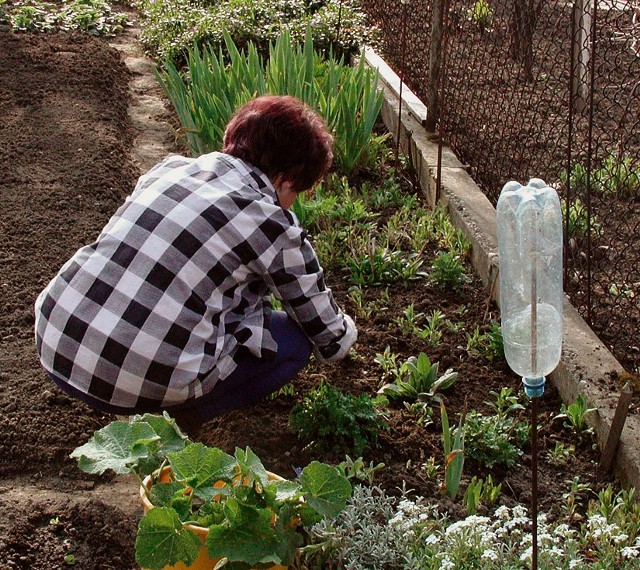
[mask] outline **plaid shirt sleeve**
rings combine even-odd
[[[283,302],[283,306],[290,316],[296,320],[314,345],[316,357],[322,361],[332,361],[344,357],[356,340],[357,334],[353,322],[342,313],[335,302],[331,291],[326,285],[316,254],[308,240],[306,231],[300,228],[290,212],[283,213],[292,221],[283,234],[281,240],[277,241],[278,250],[265,272],[264,278],[276,297]]]
[[[353,339],[354,328],[336,306],[325,284],[314,252],[292,215],[278,205],[274,189],[266,176],[237,159],[216,152],[196,158],[170,157],[141,177],[134,191],[107,224],[95,242],[77,251],[36,300],[36,346],[44,367],[55,376],[91,396],[114,405],[134,409],[147,401],[171,406],[205,393],[234,370],[237,345],[242,345],[258,357],[268,358],[277,348],[264,322],[269,288],[282,300],[289,313],[298,321],[325,360],[342,357]]]

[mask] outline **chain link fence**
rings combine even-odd
[[[495,204],[504,182],[539,177],[556,187],[562,200],[565,220],[565,288],[574,305],[629,372],[640,373],[640,0],[405,0],[361,0],[369,17],[381,29],[381,52],[402,79],[429,106],[428,125],[440,135],[441,144],[450,145],[488,198]]]

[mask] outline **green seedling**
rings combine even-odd
[[[439,252],[431,264],[432,270],[430,277],[431,282],[437,287],[441,289],[451,288],[457,289],[467,282],[468,278],[463,265],[458,254],[452,251]]]
[[[425,352],[416,357],[414,355],[393,370],[390,363],[396,361],[390,354],[377,356],[379,362],[383,362],[395,378],[393,382],[385,384],[378,390],[378,394],[384,394],[393,399],[415,401],[421,396],[431,398],[439,391],[449,388],[458,379],[458,373],[449,368],[444,374],[439,376],[439,363],[432,363]]]
[[[463,501],[469,515],[476,514],[480,505],[487,507],[493,506],[499,498],[502,486],[501,484],[495,485],[490,474],[486,480],[479,479],[475,476],[472,477],[464,494]]]
[[[373,485],[374,477],[376,472],[385,467],[385,464],[380,462],[375,465],[371,461],[368,466],[364,463],[363,458],[359,457],[355,460],[351,459],[350,455],[346,455],[346,459],[337,465],[338,471],[349,480],[356,480]]]
[[[588,408],[584,397],[581,393],[571,405],[562,404],[560,412],[553,419],[562,419],[564,427],[570,430],[577,435],[580,440],[587,434],[592,435],[594,429],[590,427],[587,421],[587,416],[591,413],[595,412],[596,408]]]

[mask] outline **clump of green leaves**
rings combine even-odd
[[[522,449],[527,444],[530,434],[530,423],[520,417],[519,412],[524,409],[510,388],[505,388],[498,393],[491,392],[495,397],[495,402],[487,402],[497,413],[490,415],[485,415],[475,410],[468,413],[465,422],[467,455],[477,460],[490,468],[494,465],[499,464],[511,467],[517,464],[518,459],[523,453]]]
[[[503,337],[500,323],[493,321],[486,332],[481,332],[480,327],[477,325],[472,333],[466,333],[467,344],[466,349],[471,355],[481,355],[492,361],[505,359]]]
[[[55,30],[68,31],[79,31],[93,35],[106,36],[112,36],[121,31],[129,24],[128,17],[125,13],[117,13],[112,10],[111,3],[105,0],[64,0],[60,5],[47,2],[40,2],[36,0],[29,0],[22,2],[17,2],[8,8],[6,17],[14,31],[23,32],[50,32]]]
[[[558,466],[566,465],[571,456],[575,453],[575,447],[572,445],[566,445],[561,442],[555,442],[553,449],[549,450],[547,454],[548,461],[553,465]]]
[[[310,446],[320,450],[343,451],[352,451],[359,456],[367,446],[373,446],[377,443],[380,430],[388,429],[388,425],[384,420],[380,408],[389,402],[383,396],[373,397],[364,393],[357,396],[343,392],[323,382],[318,387],[307,394],[302,401],[292,409],[289,420],[289,428]]]
[[[434,309],[428,317],[423,313],[415,311],[414,305],[410,304],[403,312],[402,317],[397,318],[396,322],[402,331],[415,336],[420,339],[425,341],[431,346],[437,346],[442,337],[444,327],[451,324],[440,310]]]
[[[562,419],[564,427],[572,431],[581,441],[584,436],[593,434],[593,429],[589,425],[587,419],[588,414],[594,412],[596,408],[588,408],[584,397],[581,393],[574,402],[568,405],[564,404],[561,405],[560,413],[556,415],[554,419]]]
[[[257,47],[262,56],[267,56],[269,44],[286,31],[296,42],[303,43],[306,28],[311,27],[314,32],[314,40],[318,49],[327,55],[331,50],[336,56],[343,55],[347,58],[358,53],[362,45],[372,45],[377,34],[376,29],[368,25],[364,15],[354,0],[345,0],[341,2],[297,0],[219,0],[212,2],[201,2],[197,0],[138,0],[136,4],[142,15],[142,28],[141,41],[148,53],[158,59],[179,62],[186,52],[195,45],[201,47],[208,44],[216,52],[224,45],[223,34],[227,31],[241,50],[251,43]]]
[[[376,464],[372,461],[367,466],[361,456],[354,460],[347,454],[345,460],[338,464],[337,467],[338,471],[349,480],[355,480],[361,482],[365,482],[370,485],[373,485],[374,477],[376,472],[385,467],[385,464],[380,462]]]
[[[476,0],[473,6],[468,11],[468,15],[471,21],[483,31],[487,30],[490,26],[493,18],[493,12],[487,0]]]
[[[467,487],[463,498],[463,502],[469,515],[474,515],[480,506],[489,507],[493,506],[499,498],[502,486],[501,484],[495,484],[491,475],[484,480],[473,476]]]
[[[566,200],[561,200],[562,217],[566,227],[566,231],[569,237],[584,238],[589,235],[596,238],[601,236],[603,233],[602,227],[594,213],[589,214],[588,210],[579,198],[575,198],[570,202],[568,206]]]
[[[386,372],[394,376],[394,381],[384,384],[377,393],[383,394],[393,399],[415,401],[422,397],[432,398],[439,391],[449,388],[458,378],[458,373],[449,368],[443,374],[439,376],[439,362],[432,363],[426,353],[421,353],[417,356],[412,356],[398,366],[395,365],[395,358],[389,360],[389,351],[385,354],[378,354],[375,361],[382,365]]]
[[[453,251],[440,251],[432,262],[431,266],[432,270],[430,277],[431,282],[437,287],[441,289],[450,288],[457,289],[469,280],[459,254]]]
[[[632,197],[640,193],[640,165],[629,156],[619,153],[610,153],[605,157],[600,168],[593,168],[591,172],[581,163],[576,163],[572,168],[569,175],[564,170],[560,176],[560,180],[564,185],[568,185],[573,192],[586,192],[590,187],[606,196]]]
[[[401,281],[408,281],[420,278],[422,274],[421,270],[422,262],[415,254],[408,255],[401,251],[395,250],[390,250],[383,246],[377,245],[373,239],[365,250],[353,251],[352,256],[347,259],[347,264],[351,274],[351,281],[358,286],[369,286],[391,284]]]
[[[119,473],[133,472],[139,479],[145,476],[143,487],[152,505],[140,522],[136,542],[136,560],[142,567],[155,570],[181,562],[188,566],[192,564],[204,545],[210,558],[225,559],[239,570],[277,564],[290,565],[304,540],[300,525],[314,525],[326,517],[335,517],[345,506],[351,494],[351,484],[333,467],[317,462],[309,464],[295,481],[288,481],[269,475],[260,460],[249,448],[236,450],[233,457],[218,449],[191,442],[181,433],[175,422],[166,413],[162,416],[149,415],[135,416],[130,422],[116,421],[96,432],[88,442],[74,451],[71,456],[77,458],[79,467],[87,473],[103,473],[109,469]],[[190,525],[208,528],[205,544]]]
[[[349,297],[356,308],[356,313],[365,318],[369,318],[373,315],[382,313],[388,310],[390,303],[390,297],[388,287],[381,290],[366,290],[358,286],[353,286],[349,288]],[[378,293],[376,298],[367,301],[366,295],[368,291],[374,291]]]

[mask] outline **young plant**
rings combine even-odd
[[[380,408],[388,403],[385,397],[372,397],[366,393],[356,396],[341,391],[324,382],[304,397],[303,401],[292,408],[289,420],[289,428],[310,446],[321,450],[340,451],[352,451],[357,455],[361,455],[364,449],[377,443],[380,431],[388,428],[388,424],[384,421]]]
[[[483,356],[491,361],[498,360],[504,360],[504,346],[501,325],[496,322],[492,322],[488,331],[481,333],[480,327],[477,325],[472,333],[466,333],[466,338],[467,342],[466,349],[469,354]]]
[[[372,315],[379,314],[388,310],[390,302],[390,297],[388,288],[384,288],[380,293],[378,298],[374,300],[368,301],[365,300],[365,292],[362,287],[356,286],[349,287],[349,296],[356,308],[357,315],[366,318],[371,318]]]
[[[446,323],[443,313],[435,308],[432,312],[431,315],[427,317],[421,312],[416,313],[413,303],[403,311],[403,316],[396,319],[396,322],[403,332],[414,335],[422,340],[424,340],[431,346],[437,346],[442,337],[442,329]],[[424,321],[424,324],[420,325],[420,321]]]
[[[511,389],[504,389],[498,394],[491,392],[496,398],[496,403],[487,403],[497,411],[494,415],[484,415],[475,410],[468,413],[465,422],[467,455],[475,459],[490,468],[496,464],[501,464],[511,468],[517,464],[517,460],[522,454],[522,448],[528,443],[530,432],[530,424],[514,414],[523,408],[517,401],[516,397],[511,395]]]
[[[440,467],[436,462],[435,457],[432,456],[425,462],[420,466],[421,471],[423,471],[427,479],[430,480],[434,479]]]
[[[371,239],[365,250],[353,251],[351,256],[346,261],[351,274],[351,281],[358,286],[371,286],[388,284],[416,279],[422,276],[421,270],[422,262],[416,255],[408,256],[400,251],[390,251],[385,247],[376,245],[375,239]]]
[[[448,417],[444,403],[440,402],[443,437],[443,445],[445,461],[445,479],[443,489],[454,500],[459,490],[463,470],[465,453],[465,423],[464,414],[461,415],[458,427],[454,428],[450,427]]]
[[[548,451],[547,456],[549,462],[553,465],[557,466],[561,466],[566,465],[571,456],[575,453],[575,447],[572,445],[566,445],[561,442],[556,442],[554,448]]]
[[[581,442],[584,435],[593,435],[593,429],[588,424],[587,419],[587,415],[595,411],[595,408],[588,408],[584,397],[581,393],[571,405],[562,404],[560,412],[553,419],[563,419],[563,426],[573,432]]]
[[[565,229],[569,237],[584,238],[589,235],[594,238],[601,237],[603,233],[602,227],[595,214],[590,213],[579,198],[576,198],[569,203],[567,214],[567,204],[565,200],[561,200],[562,217],[565,225]]]
[[[439,377],[439,363],[432,363],[426,353],[420,353],[417,357],[413,356],[408,359],[398,367],[393,369],[387,364],[388,368],[395,378],[393,382],[385,384],[378,390],[378,394],[384,394],[392,399],[412,401],[416,401],[421,397],[432,398],[437,392],[449,388],[456,380],[459,374],[449,369]],[[385,361],[384,355],[380,355],[376,357],[380,363]]]
[[[325,517],[335,517],[345,506],[351,494],[351,484],[335,468],[315,461],[303,469],[298,480],[289,481],[269,476],[260,460],[249,448],[236,450],[234,457],[221,450],[190,442],[166,413],[162,417],[152,415],[136,416],[129,422],[115,421],[95,433],[89,441],[71,454],[84,472],[98,474],[111,470],[117,473],[133,473],[143,485],[152,506],[140,521],[136,543],[136,560],[142,567],[155,570],[181,562],[187,566],[192,564],[204,545],[210,558],[222,558],[240,570],[268,564],[291,564],[299,547],[304,543],[301,525],[315,524]],[[190,525],[208,528],[205,543]]]
[[[375,472],[376,472],[385,467],[385,464],[381,462],[375,465],[371,461],[368,466],[364,463],[363,458],[359,457],[355,460],[351,459],[350,455],[346,455],[346,459],[339,464],[337,466],[338,471],[349,480],[355,480],[373,485]]]
[[[466,488],[463,499],[463,503],[469,515],[473,515],[477,513],[479,507],[482,505],[486,507],[490,507],[496,503],[499,497],[502,486],[501,484],[495,485],[490,474],[486,480],[479,479],[474,475]]]
[[[460,260],[460,256],[456,253],[452,251],[444,252],[440,251],[432,262],[431,266],[432,270],[430,277],[431,282],[437,287],[441,289],[451,288],[452,289],[457,289],[468,281],[464,266]]]
[[[468,15],[470,19],[481,31],[485,31],[490,27],[493,16],[493,12],[489,4],[486,0],[476,0],[472,8],[468,9]]]
[[[631,157],[621,155],[609,154],[604,160],[601,168],[594,172],[594,177],[598,189],[606,196],[634,197],[640,194],[640,166],[635,165]]]

